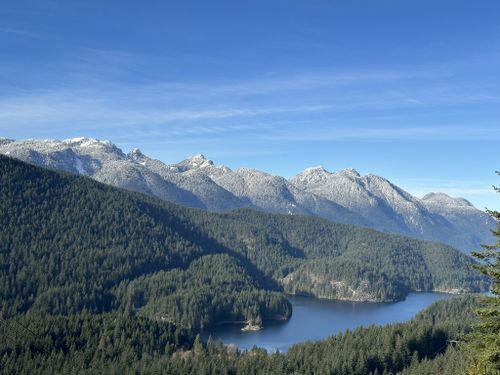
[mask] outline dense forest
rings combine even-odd
[[[265,317],[278,316],[285,319],[290,313],[290,305],[282,293],[278,293],[278,285],[266,277],[244,257],[231,251],[199,231],[189,219],[195,212],[164,204],[145,197],[96,183],[89,179],[47,171],[4,158],[0,162],[1,185],[0,190],[1,223],[0,238],[0,311],[3,316],[14,316],[30,311],[52,314],[102,313],[126,309],[135,314],[143,305],[151,314],[188,327],[200,327],[220,317],[261,320]],[[207,278],[211,278],[211,287],[200,288]],[[152,311],[153,306],[163,308],[168,305],[166,311]],[[168,290],[167,281],[175,285],[175,290]],[[157,298],[159,294],[169,295],[166,299]],[[192,300],[199,299],[197,306],[191,305]],[[162,289],[155,290],[159,279]],[[222,312],[219,301],[224,301]]]
[[[417,240],[401,236],[387,234],[364,228],[334,223],[324,220],[305,216],[281,215],[271,215],[256,211],[241,209],[221,216],[229,219],[234,223],[244,222],[259,230],[245,234],[241,229],[226,232],[222,239],[232,247],[237,248],[238,239],[251,244],[245,248],[247,256],[256,264],[275,279],[282,280],[288,276],[288,279],[304,278],[307,273],[330,287],[338,281],[348,283],[353,280],[371,281],[378,284],[380,288],[373,288],[371,292],[379,294],[366,299],[385,301],[400,299],[410,291],[435,290],[456,292],[484,290],[486,280],[470,269],[470,258],[450,247],[439,243]],[[283,256],[279,263],[281,267],[272,267],[265,263],[272,256],[260,257],[260,250],[270,243],[286,251],[287,256]],[[312,281],[299,286],[299,291],[314,295],[317,284]],[[352,265],[352,274],[341,270],[343,264]],[[332,271],[338,270],[337,274],[328,271],[328,267],[321,266],[326,262],[332,266]],[[293,284],[286,288],[289,293],[297,292]],[[226,240],[232,233],[236,233],[237,239]],[[231,224],[226,221],[225,228],[231,228]],[[196,219],[200,220],[204,215],[197,215]],[[333,297],[328,294],[324,297]]]
[[[345,333],[320,342],[295,345],[287,354],[269,354],[259,349],[244,353],[215,342],[202,343],[197,333],[201,328],[226,321],[243,321],[257,325],[267,320],[287,319],[292,312],[285,292],[333,298],[353,298],[352,291],[362,292],[362,300],[397,300],[414,290],[481,291],[488,287],[487,279],[471,268],[473,260],[449,246],[390,235],[310,217],[277,215],[244,209],[222,214],[185,208],[98,183],[87,178],[43,169],[0,156],[0,333],[0,372],[8,374],[29,373],[225,373],[229,374],[316,373],[418,373],[420,367],[451,366],[457,355],[446,341],[464,335],[470,324],[469,310],[456,307],[473,303],[473,298],[436,305],[410,323],[383,327],[371,327]]]
[[[0,160],[1,183],[0,194],[1,221],[0,240],[0,299],[2,315],[10,316],[33,310],[53,314],[88,312],[99,313],[128,308],[135,312],[142,308],[153,316],[162,315],[168,320],[191,327],[209,324],[216,318],[261,319],[272,316],[287,317],[291,308],[280,291],[305,293],[329,297],[350,297],[341,291],[346,288],[354,289],[366,284],[370,285],[365,292],[366,300],[389,300],[400,299],[411,290],[483,290],[486,286],[486,280],[470,268],[471,259],[448,246],[384,234],[371,230],[333,223],[309,217],[274,215],[248,210],[219,214],[184,208],[97,183],[89,179],[41,169],[3,156]],[[200,306],[195,313],[184,308],[195,295],[206,301],[225,301],[226,311],[218,311],[218,306]],[[217,254],[227,256],[202,259],[190,266],[198,258]],[[199,288],[211,284],[213,288]]]
[[[247,320],[284,319],[290,315],[291,308],[282,291],[349,299],[349,290],[362,289],[365,300],[396,300],[415,290],[480,291],[487,287],[487,280],[469,267],[473,260],[449,246],[406,238],[304,216],[275,215],[249,210],[220,214],[185,208],[98,183],[91,179],[38,168],[10,158],[0,157],[0,269],[0,312],[5,318],[33,311],[48,314],[102,313],[118,311],[161,319],[187,327],[202,327],[220,320]]]
[[[130,282],[122,282],[117,290],[118,301],[122,301],[122,311],[136,310],[142,315],[165,321],[169,321],[181,326],[191,328],[202,328],[219,322],[230,321],[249,321],[255,324],[260,324],[264,320],[285,320],[291,315],[291,307],[279,292],[270,292],[259,289],[255,282],[246,272],[236,259],[225,254],[204,256],[192,262],[188,268],[184,271],[177,269],[166,272],[162,271],[138,278]]]
[[[467,352],[462,350],[463,340],[475,318],[472,308],[477,303],[474,297],[456,297],[450,300],[437,302],[419,314],[411,322],[384,326],[373,326],[345,332],[321,341],[301,343],[291,347],[287,353],[268,353],[262,349],[255,348],[247,352],[240,352],[232,347],[210,340],[206,343],[169,323],[119,314],[82,314],[48,317],[38,314],[28,314],[18,318],[1,321],[0,335],[7,339],[0,341],[0,374],[53,374],[57,373],[78,374],[236,374],[389,374],[420,375],[429,374],[458,375],[467,373]]]

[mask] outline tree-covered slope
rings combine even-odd
[[[298,215],[302,214],[325,218],[332,221],[367,227],[385,232],[446,243],[468,253],[482,243],[490,243],[493,239],[489,230],[494,229],[494,222],[489,216],[462,198],[453,198],[441,193],[431,193],[422,199],[413,196],[384,178],[371,174],[361,175],[353,169],[330,172],[321,167],[308,168],[290,180],[249,168],[241,168],[234,171],[225,166],[216,164],[202,155],[197,155],[175,164],[169,164],[150,158],[137,149],[126,154],[112,142],[84,137],[62,140],[24,140],[0,139],[0,154],[8,155],[38,166],[84,175],[109,185],[139,192],[189,207],[202,208],[220,212],[243,207],[261,209],[267,212]]]
[[[186,271],[175,269],[167,272],[163,271],[140,277],[130,282],[125,282],[119,285],[118,294],[124,311],[138,310],[140,315],[151,317],[158,320],[167,321],[183,327],[198,328],[193,322],[202,328],[216,323],[234,321],[247,321],[261,324],[260,319],[278,320],[287,319],[291,313],[290,306],[280,293],[265,291],[259,288],[259,284],[247,273],[245,269],[235,258],[225,254],[203,256],[192,262]]]
[[[468,296],[437,302],[409,322],[382,326],[372,326],[345,332],[321,341],[301,343],[293,346],[287,353],[269,354],[265,350],[256,348],[248,352],[239,352],[218,342],[209,341],[205,344],[169,323],[115,314],[84,314],[48,317],[38,314],[30,314],[15,320],[2,321],[0,325],[0,346],[0,374],[7,374],[165,374],[263,374],[350,374],[354,375],[383,374],[422,374],[465,375],[469,366],[468,352],[462,350],[463,340],[475,318],[472,308],[478,304],[475,298]]]
[[[160,272],[176,270],[182,279],[192,278],[175,286],[180,289],[184,287],[183,298],[196,286],[196,273],[188,268],[192,261],[204,255],[232,252],[199,232],[189,220],[188,216],[195,214],[178,207],[119,189],[111,188],[86,178],[63,174],[31,166],[11,159],[0,158],[0,208],[1,216],[0,243],[0,310],[3,315],[14,315],[30,311],[38,311],[50,314],[63,314],[84,312],[103,313],[122,307],[128,295],[119,293],[131,281],[156,275]],[[231,302],[239,301],[238,311],[233,311],[232,303],[226,312],[237,316],[243,311],[260,308],[252,318],[276,315],[288,317],[291,309],[283,294],[273,294],[261,285],[273,290],[273,286],[252,264],[242,265],[233,257],[205,269],[204,278],[214,278],[219,283],[226,283],[223,296],[215,289],[211,297],[226,298]],[[187,326],[200,326],[206,319],[213,321],[195,309],[195,314],[177,316],[175,321],[188,321]],[[265,303],[270,299],[277,300],[281,310],[267,312]],[[237,269],[242,280],[234,278],[235,273],[223,263],[229,262]],[[252,298],[241,301],[243,293],[253,292]],[[212,299],[202,307],[208,309]]]
[[[366,300],[385,300],[401,298],[411,290],[479,290],[485,287],[484,279],[470,269],[470,258],[447,246],[399,237],[310,217],[275,215],[249,210],[220,214],[178,206],[139,194],[107,186],[86,178],[43,169],[4,157],[0,158],[0,311],[7,316],[33,311],[55,314],[89,312],[100,313],[121,309],[131,313],[164,319],[190,327],[197,327],[228,319],[260,320],[273,317],[286,318],[290,313],[290,306],[280,291],[305,292],[320,296],[355,299],[342,291],[368,284]],[[287,278],[301,281],[298,285],[286,282]]]
[[[487,281],[471,268],[471,258],[446,245],[388,234],[365,228],[357,227],[306,216],[274,215],[247,209],[241,209],[220,216],[224,222],[210,220],[211,216],[199,215],[195,217],[198,226],[214,237],[220,232],[224,233],[219,241],[246,254],[249,259],[273,279],[279,280],[287,292],[310,294],[318,297],[357,300],[387,301],[401,299],[410,291],[424,291],[437,290],[451,292],[479,291],[487,288]]]

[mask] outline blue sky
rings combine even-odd
[[[310,166],[322,165],[332,171],[353,167],[362,173],[378,173],[418,196],[432,190],[468,198],[480,208],[500,209],[500,198],[490,187],[500,182],[494,171],[500,169],[500,3],[496,1],[425,0],[273,1],[105,1],[3,0],[0,9],[0,136],[15,138],[68,138],[82,135],[111,140],[126,151],[138,146],[144,153],[167,162],[175,162],[198,153],[234,168],[246,166],[289,177]]]

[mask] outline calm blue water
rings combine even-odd
[[[348,329],[352,330],[361,326],[368,326],[374,324],[385,324],[406,321],[413,317],[416,313],[425,308],[435,301],[451,297],[451,295],[440,293],[412,293],[404,301],[392,303],[368,303],[325,300],[303,297],[289,297],[293,307],[293,316],[286,322],[265,322],[263,330],[255,332],[241,332],[242,325],[233,324],[215,327],[203,334],[205,340],[210,334],[214,340],[221,338],[224,344],[234,344],[241,349],[250,349],[255,345],[271,351],[285,351],[293,344],[308,340],[319,340]]]

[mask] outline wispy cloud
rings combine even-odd
[[[497,194],[492,187],[494,181],[489,182],[484,180],[469,180],[465,179],[461,180],[446,180],[434,178],[429,178],[425,179],[419,178],[412,178],[408,179],[394,179],[395,183],[416,196],[421,197],[430,192],[442,192],[454,197],[469,197],[473,200],[477,200],[477,197],[493,197]]]
[[[261,95],[292,90],[293,91],[303,91],[316,90],[335,87],[340,88],[353,85],[360,84],[364,85],[379,82],[393,82],[413,78],[428,76],[428,73],[413,71],[415,72],[399,71],[373,71],[365,70],[356,72],[306,72],[294,74],[284,77],[279,77],[271,75],[252,80],[236,83],[232,83],[209,85],[192,85],[191,88],[197,91],[201,90],[206,93],[224,95],[228,94],[241,95]],[[189,85],[182,88],[188,89]]]
[[[82,93],[74,91],[63,91],[61,92],[48,92],[26,97],[0,99],[0,127],[16,125],[35,126],[46,124],[92,123],[105,124],[109,126],[152,125],[215,119],[242,118],[276,114],[321,112],[329,107],[321,105],[285,106],[262,106],[244,107],[215,105],[211,108],[194,106],[183,109],[169,108],[162,109],[155,106],[148,108],[137,108],[137,103],[118,102],[102,94]]]
[[[295,141],[319,141],[352,140],[473,140],[495,140],[500,139],[500,127],[487,126],[455,125],[451,124],[444,126],[429,125],[413,126],[387,127],[374,126],[370,127],[354,127],[338,125],[333,125],[327,126],[304,126],[299,129],[285,129],[274,134],[265,136],[269,139]]]
[[[0,27],[0,33],[11,34],[29,37],[37,37],[37,38],[42,36],[42,34],[27,30],[22,29],[10,28]]]
[[[500,92],[493,84],[484,86],[435,82],[434,72],[404,71],[365,71],[355,72],[322,72],[295,74],[283,77],[274,76],[246,81],[126,83],[96,79],[89,83],[80,82],[69,85],[15,93],[6,87],[0,88],[0,130],[6,131],[16,125],[31,130],[47,127],[62,129],[66,126],[80,127],[88,129],[128,129],[139,126],[144,127],[146,132],[160,131],[176,137],[237,132],[253,129],[266,130],[256,136],[270,140],[304,141],[354,139],[500,139],[500,129],[489,124],[460,124],[448,123],[438,126],[434,123],[391,125],[386,126],[369,124],[370,114],[385,113],[390,110],[391,115],[403,110],[419,110],[480,105],[493,107],[500,102]],[[121,61],[134,60],[135,56],[117,51],[92,50],[87,53],[112,65]],[[348,124],[357,119],[361,123],[352,128]]]

